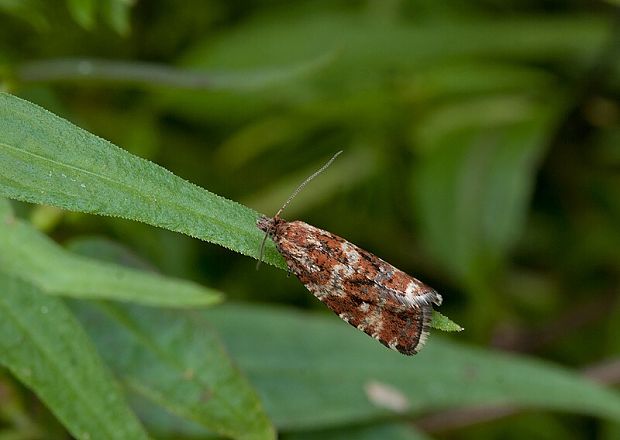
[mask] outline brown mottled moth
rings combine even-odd
[[[386,346],[407,355],[413,355],[422,348],[427,338],[432,318],[432,304],[441,305],[442,297],[433,289],[372,254],[338,236],[300,221],[288,222],[279,217],[283,210],[304,186],[329,166],[341,152],[338,152],[322,167],[303,182],[294,192],[273,218],[261,217],[257,222],[257,227],[273,239],[279,252],[284,257],[289,269],[318,299],[324,303],[343,320],[363,331]],[[265,240],[262,241],[260,262],[262,258]]]

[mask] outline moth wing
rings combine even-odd
[[[384,345],[405,354],[414,354],[422,348],[428,335],[432,313],[432,303],[441,303],[441,297],[432,289],[370,253],[335,235],[299,221],[280,224],[276,240],[279,251],[285,258],[290,269],[311,292],[341,318],[379,341]]]
[[[432,314],[432,305],[420,305],[404,304],[399,300],[393,297],[393,293],[375,285],[350,293],[343,297],[312,292],[343,320],[377,340],[387,347],[408,355],[412,355],[418,352],[424,345],[428,336]]]

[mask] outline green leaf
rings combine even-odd
[[[422,236],[429,253],[461,279],[469,279],[487,273],[502,261],[520,235],[523,226],[539,160],[547,145],[558,113],[557,98],[553,104],[532,101],[521,97],[503,96],[452,103],[434,111],[421,121],[416,141],[421,154],[412,175],[412,187],[415,194],[416,212],[420,215]]]
[[[8,94],[0,94],[0,195],[30,202],[48,204],[71,210],[123,217],[180,232],[218,244],[246,255],[258,257],[262,233],[256,226],[257,212],[197,187],[152,163],[134,156],[107,142],[34,105]],[[39,282],[53,282],[51,291],[61,290],[64,294],[85,295],[95,287],[86,277],[80,285],[73,283],[81,278],[63,281],[60,272],[28,271]],[[263,261],[286,269],[285,263],[272,242],[268,240]],[[117,276],[110,276],[120,269],[115,268],[99,278],[112,283]],[[49,268],[60,262],[46,258],[44,262]],[[77,275],[90,265],[85,263],[76,270]],[[161,299],[171,298],[165,288]],[[139,292],[143,284],[139,282],[133,285]],[[90,273],[97,275],[98,270],[91,267]],[[76,145],[80,147],[80,154],[75,154]],[[38,253],[30,256],[38,259]]]
[[[0,272],[0,362],[16,377],[35,392],[75,437],[83,440],[104,439],[137,439],[148,437],[124,401],[122,395],[80,326],[60,300],[43,294],[34,286]]]
[[[315,58],[290,65],[271,66],[249,70],[195,69],[180,69],[161,64],[134,61],[130,62],[103,59],[69,58],[25,62],[15,69],[14,75],[20,82],[67,82],[72,84],[85,81],[152,87],[156,86],[175,89],[170,94],[178,93],[178,89],[228,91],[247,92],[281,84],[313,73],[322,69],[335,59],[336,52],[322,54]]]
[[[407,86],[408,95],[415,99],[416,107],[427,110],[431,104],[447,100],[452,101],[456,98],[461,98],[465,96],[483,96],[493,93],[520,93],[536,90],[547,90],[557,86],[557,79],[547,71],[531,65],[526,65],[516,62],[499,62],[496,58],[492,61],[476,60],[460,60],[448,59],[445,63],[431,64],[425,68],[417,69],[412,76],[411,84]]]
[[[339,440],[344,439],[367,440],[429,440],[430,437],[415,429],[413,425],[409,423],[380,423],[376,424],[359,426],[349,426],[335,429],[319,430],[311,430],[303,432],[295,432],[287,435],[285,440]]]
[[[216,436],[214,432],[197,423],[172,413],[137,392],[125,387],[127,392],[129,402],[131,406],[151,435],[156,438],[167,439],[210,439]]]
[[[14,216],[12,208],[11,203],[5,198],[0,197],[0,222],[9,223],[14,220]]]
[[[129,389],[166,408],[170,411],[222,435],[240,439],[269,439],[275,437],[274,431],[254,391],[232,364],[217,338],[204,319],[197,314],[110,304],[99,304],[75,303],[74,309],[98,347],[101,354]]]
[[[106,23],[119,34],[126,37],[130,31],[130,19],[131,7],[135,1],[131,0],[101,0],[100,3],[101,12]]]
[[[184,66],[194,68],[254,69],[258,66],[282,64],[315,57],[326,51],[338,51],[339,57],[328,69],[304,82],[277,87],[252,95],[231,93],[185,92],[164,95],[167,108],[193,120],[199,113],[227,124],[231,117],[254,121],[262,112],[284,109],[283,114],[297,108],[305,118],[324,118],[332,106],[340,104],[332,118],[350,122],[361,113],[376,118],[383,102],[392,91],[385,87],[386,72],[397,73],[396,77],[425,70],[430,66],[467,59],[506,60],[532,65],[557,59],[565,61],[566,69],[583,69],[609,35],[611,21],[602,16],[580,15],[561,17],[513,17],[500,20],[468,16],[464,19],[436,20],[380,20],[365,11],[357,13],[330,6],[316,8],[297,2],[284,13],[279,9],[265,12],[219,33],[218,37],[208,36],[189,50],[183,59]],[[360,94],[367,98],[360,107],[355,105]],[[488,38],[496,34],[500,38]]]
[[[66,5],[69,11],[76,22],[85,29],[90,30],[94,27],[96,16],[96,7],[97,5],[95,0],[66,0]]]
[[[209,305],[220,301],[221,293],[188,281],[166,277],[95,260],[70,253],[25,222],[16,219],[6,214],[0,216],[0,266],[5,272],[19,277],[35,285],[42,291],[49,294],[85,298],[103,298],[148,304],[181,307]],[[0,215],[4,211],[0,205]]]
[[[225,305],[204,311],[205,316],[220,333],[232,354],[257,388],[270,415],[279,428],[290,430],[335,426],[399,415],[384,404],[369,396],[368,385],[376,384],[403,396],[408,407],[403,416],[444,408],[484,404],[508,404],[533,408],[589,414],[620,421],[620,394],[583,378],[562,367],[530,358],[456,345],[432,334],[425,348],[414,357],[406,357],[382,347],[375,341],[333,317],[325,317],[272,308],[252,306]]]
[[[320,179],[312,180],[312,190],[300,192],[295,198],[294,202],[286,208],[285,215],[289,218],[295,218],[295,215],[301,211],[306,211],[336,192],[342,192],[344,188],[351,187],[358,185],[370,176],[377,172],[378,155],[370,149],[364,148],[359,148],[341,156],[330,167],[329,172],[322,174]],[[325,158],[317,163],[312,163],[300,171],[293,172],[274,180],[274,183],[263,188],[251,196],[244,199],[244,203],[253,206],[261,207],[274,213],[290,195],[293,189],[325,163]]]
[[[260,213],[202,189],[176,176],[158,165],[134,156],[106,141],[83,130],[35,105],[8,94],[0,94],[0,195],[29,202],[53,205],[70,210],[132,219],[175,231],[218,244],[242,254],[257,258],[263,233],[255,226]],[[285,269],[285,264],[272,243],[267,244],[264,261]]]
[[[435,310],[433,312],[433,316],[431,325],[433,328],[448,332],[459,332],[464,330],[464,328],[454,322],[439,312]]]
[[[591,50],[604,42],[611,28],[612,20],[604,15],[540,16],[514,16],[501,20],[483,17],[446,20],[419,20],[414,22],[405,20],[383,21],[362,11],[357,12],[328,7],[311,10],[303,3],[290,8],[285,20],[281,10],[273,9],[220,33],[219,38],[207,37],[188,53],[187,58],[193,65],[243,67],[304,58],[326,50],[340,49],[342,63],[328,73],[344,74],[346,67],[352,64],[365,65],[364,72],[345,72],[350,77],[356,74],[367,75],[370,69],[403,69],[427,65],[437,60],[472,59],[498,56],[502,59],[549,59],[555,57],[573,58],[574,64],[592,58]],[[511,38],[489,38],[489,35],[508,36]],[[409,44],[394,44],[405,41]]]
[[[34,1],[16,0],[0,0],[0,11],[4,13],[20,19],[28,23],[39,32],[49,31],[50,27],[50,23],[49,20],[40,4]]]

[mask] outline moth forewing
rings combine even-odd
[[[378,340],[384,345],[406,354],[414,354],[423,346],[429,330],[433,304],[441,304],[441,296],[424,284],[377,257],[336,235],[299,221],[287,222],[279,218],[263,220],[258,227],[269,229],[279,251],[284,257],[289,268],[312,293],[342,319]]]

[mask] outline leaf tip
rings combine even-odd
[[[464,328],[450,319],[444,315],[437,311],[433,311],[433,319],[432,317],[431,327],[440,330],[448,332],[459,332],[464,330]]]

